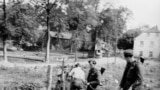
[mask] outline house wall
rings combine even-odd
[[[136,38],[135,37],[134,44],[134,50],[133,48],[134,52],[135,57],[136,56],[140,56],[142,55],[143,57],[150,58],[159,58],[160,56],[160,33],[143,33],[140,35]]]

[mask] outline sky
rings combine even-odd
[[[122,6],[129,8],[132,12],[133,14],[132,18],[130,18],[127,24],[127,28],[129,29],[134,28],[145,25],[150,25],[148,26],[152,27],[157,25],[160,30],[160,0],[113,0],[116,2],[113,2],[117,5]],[[103,3],[108,0],[102,0],[102,4]]]

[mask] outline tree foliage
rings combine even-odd
[[[127,31],[127,32],[124,33],[122,37],[118,39],[118,42],[117,47],[120,49],[125,49],[123,50],[129,49],[133,49],[134,43],[134,38],[141,34],[141,30],[138,28],[134,29],[132,29]]]
[[[82,36],[79,36],[79,37],[82,42],[82,48],[90,49],[91,46],[93,50],[95,44],[96,38],[99,38],[112,45],[114,45],[115,48],[116,46],[115,41],[116,43],[116,38],[117,38],[121,35],[123,31],[126,27],[126,24],[127,20],[131,15],[131,11],[126,8],[120,7],[121,8],[116,8],[108,7],[108,8],[103,10],[102,12],[98,12],[97,7],[98,9],[99,1],[97,0],[86,0],[85,2],[77,3],[71,4],[72,8],[68,8],[70,11],[68,16],[72,18],[69,18],[69,24],[70,30],[74,29],[79,31],[79,33],[84,32],[83,30],[86,30],[87,25],[88,26],[91,28],[91,32],[89,32],[90,36],[89,34],[88,36],[92,37],[84,40],[82,39],[85,39],[80,37]],[[85,36],[84,34],[78,34],[80,35]],[[85,47],[88,46],[89,48]],[[77,0],[80,1],[82,0]]]
[[[20,44],[21,41],[36,42],[37,38],[35,34],[36,34],[35,30],[37,30],[38,24],[36,20],[35,10],[30,4],[24,3],[22,2],[24,1],[18,0],[16,1],[11,1],[7,3],[6,8],[7,6],[6,11],[7,15],[6,17],[8,33],[11,35],[9,36],[16,38],[17,42],[18,40]]]
[[[94,46],[96,39],[97,38],[101,39],[109,44],[114,45],[115,47],[116,38],[120,37],[122,33],[122,32],[125,28],[126,22],[131,13],[127,8],[122,8],[124,7],[117,8],[109,7],[105,9],[100,12],[98,10],[99,4],[99,0],[54,0],[48,3],[47,5],[47,0],[30,0],[30,3],[24,3],[19,0],[14,2],[10,2],[8,5],[7,11],[8,15],[7,21],[9,29],[12,35],[22,39],[22,36],[26,41],[31,40],[31,41],[35,41],[36,37],[39,31],[35,30],[39,27],[37,26],[47,27],[47,12],[49,9],[49,26],[51,30],[56,32],[60,34],[56,36],[62,35],[61,34],[61,32],[68,32],[72,33],[72,41],[71,45],[79,49],[80,48],[89,49],[94,48]],[[88,31],[87,28],[89,26],[91,30]],[[46,31],[42,32],[47,34],[47,32]],[[60,44],[59,41],[58,44]]]

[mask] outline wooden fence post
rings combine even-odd
[[[48,65],[48,69],[47,74],[48,74],[47,77],[48,75],[47,80],[47,85],[48,83],[47,87],[47,90],[51,90],[52,86],[52,72],[53,70],[52,65]]]
[[[62,66],[62,78],[63,86],[63,90],[65,90],[65,75],[64,70],[65,62],[63,57]]]

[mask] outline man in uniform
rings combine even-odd
[[[75,66],[75,68],[74,68],[69,72],[69,76],[73,77],[72,78],[71,85],[71,90],[80,90],[84,89],[85,79],[85,74],[83,70],[81,68],[79,63],[78,62]]]
[[[140,63],[134,59],[133,58],[133,54],[132,50],[129,50],[124,52],[124,57],[127,62],[125,70],[120,84],[119,90],[129,90],[130,87],[132,87],[132,90],[142,90],[142,86],[143,78],[142,76]]]
[[[87,79],[87,90],[96,90],[97,86],[100,85],[100,71],[97,69],[96,69],[95,65],[96,67],[96,61],[94,60],[90,60],[89,62],[90,68],[89,73]]]

